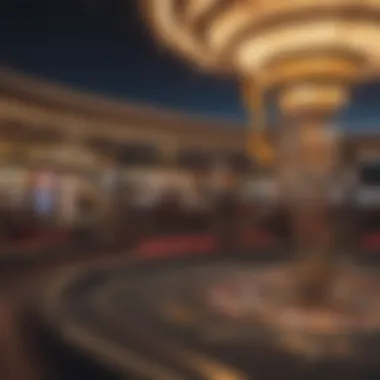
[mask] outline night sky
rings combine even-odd
[[[155,43],[139,18],[136,5],[139,0],[11,0],[8,5],[0,5],[0,60],[2,64],[89,91],[100,93],[118,98],[157,105],[184,112],[242,121],[245,114],[240,106],[238,89],[234,81],[200,74],[194,71],[191,65],[171,56],[166,50]],[[359,88],[354,95],[354,104],[350,109],[343,111],[339,121],[339,125],[354,131],[360,131],[362,126],[366,132],[378,126],[380,131],[380,84]]]

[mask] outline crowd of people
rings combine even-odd
[[[269,232],[284,242],[289,242],[291,234],[287,216],[289,209],[276,188],[274,178],[266,177],[255,178],[249,177],[241,178],[231,171],[215,171],[210,174],[188,173],[181,186],[171,181],[164,181],[164,174],[157,174],[155,182],[144,178],[138,182],[128,181],[114,181],[113,185],[100,191],[94,181],[83,187],[83,178],[62,182],[57,193],[57,186],[48,188],[31,188],[23,193],[28,194],[16,208],[8,193],[0,193],[0,237],[2,242],[12,241],[54,228],[64,229],[70,232],[72,238],[92,242],[130,246],[147,236],[163,234],[190,233],[207,233],[217,236],[223,247],[232,247],[238,237],[254,228]],[[380,219],[377,207],[360,207],[349,197],[337,196],[331,202],[332,217],[337,219],[339,227],[343,234],[354,231],[361,233],[378,227]]]

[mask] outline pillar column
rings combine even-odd
[[[288,208],[289,221],[293,235],[294,248],[296,256],[295,264],[295,284],[297,301],[303,304],[317,304],[324,301],[334,276],[335,267],[334,263],[335,237],[334,225],[330,200],[332,185],[338,162],[338,147],[335,139],[331,132],[329,119],[333,112],[345,102],[346,98],[345,88],[334,85],[314,84],[308,87],[304,85],[291,87],[282,93],[279,102],[280,108],[284,115],[285,122],[282,139],[279,148],[279,160],[278,175],[279,185],[283,199]]]

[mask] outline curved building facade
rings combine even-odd
[[[73,141],[90,143],[111,153],[124,147],[130,148],[125,161],[132,157],[135,149],[135,155],[141,155],[144,147],[146,152],[155,151],[155,156],[163,158],[182,156],[182,161],[191,161],[194,154],[206,157],[232,157],[245,156],[246,135],[244,126],[219,120],[189,116],[152,107],[113,100],[92,94],[80,92],[68,87],[16,72],[7,68],[0,68],[0,138],[5,139],[10,136],[15,140],[23,140],[29,142]],[[380,136],[359,135],[354,137],[350,136],[343,136],[343,146],[345,161],[352,161],[361,156],[371,156],[380,154]]]
[[[92,140],[131,145],[154,145],[163,155],[172,154],[178,149],[193,150],[208,152],[222,152],[239,153],[244,147],[244,135],[240,127],[221,121],[194,118],[159,110],[152,107],[131,104],[104,99],[99,96],[83,93],[58,85],[54,85],[44,81],[3,68],[0,72],[0,116],[3,130],[10,129],[13,134],[18,130],[20,135],[27,134],[37,139],[51,135],[59,139],[69,139]]]

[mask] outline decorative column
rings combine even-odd
[[[284,116],[285,124],[282,137],[279,144],[278,177],[280,189],[288,209],[295,247],[295,253],[298,258],[295,262],[296,278],[296,296],[301,303],[315,304],[323,301],[334,277],[335,265],[335,236],[334,225],[330,200],[334,177],[338,163],[338,145],[329,122],[332,114],[347,101],[347,93],[345,88],[337,85],[315,84],[292,86],[280,92],[278,104]]]
[[[211,177],[213,184],[214,195],[213,224],[218,247],[223,253],[230,254],[237,248],[239,234],[238,213],[239,212],[238,207],[237,190],[238,182],[236,174],[229,165],[220,162],[213,170]]]

